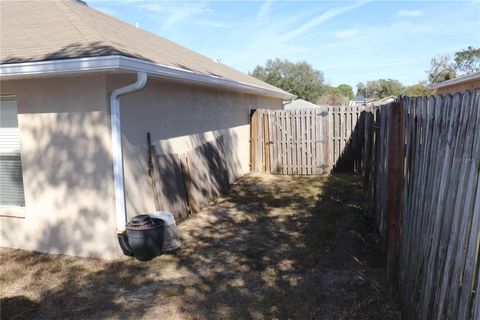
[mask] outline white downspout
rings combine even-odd
[[[117,233],[122,233],[125,229],[127,223],[127,219],[125,197],[125,192],[122,149],[121,132],[120,109],[119,97],[123,95],[143,89],[147,81],[147,72],[137,72],[137,81],[127,86],[115,89],[111,94],[110,98],[111,116],[112,153],[114,181],[115,194],[116,216],[116,225]]]

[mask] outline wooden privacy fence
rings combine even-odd
[[[272,110],[258,109],[251,115],[251,172],[268,172],[274,174],[299,174],[304,175],[328,173],[332,168],[343,169],[349,168],[359,170],[362,160],[364,135],[363,130],[364,121],[360,121],[364,108],[360,106],[350,107],[329,107],[315,109],[301,110]]]
[[[480,319],[480,285],[479,268],[480,220],[480,90],[463,94],[417,98],[404,97],[391,104],[367,111],[365,119],[363,167],[366,180],[377,218],[377,226],[386,251],[387,265],[387,278],[391,280],[401,306],[403,319]]]

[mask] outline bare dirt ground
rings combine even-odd
[[[384,282],[384,264],[373,234],[373,223],[369,217],[365,196],[358,178],[352,175],[334,175],[329,177],[249,176],[240,179],[232,188],[230,193],[179,226],[183,248],[174,255],[164,255],[149,262],[139,262],[128,258],[112,262],[56,255],[33,253],[18,250],[0,249],[0,278],[1,318],[84,319],[307,319],[400,319]]]

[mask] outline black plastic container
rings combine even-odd
[[[120,234],[117,234],[119,244],[121,248],[123,253],[127,256],[132,256],[134,255],[132,250],[129,244],[128,239],[126,232],[124,232]]]
[[[148,215],[138,215],[140,216],[133,217],[126,227],[126,232],[129,246],[136,259],[143,261],[147,261],[152,259],[157,256],[161,255],[164,235],[164,220],[152,218]]]

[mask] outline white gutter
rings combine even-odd
[[[145,72],[154,77],[184,81],[215,87],[221,87],[236,91],[291,100],[296,96],[279,89],[275,90],[239,81],[230,80],[222,77],[154,63],[139,59],[116,55],[110,56],[66,59],[4,64],[0,64],[0,79],[5,80],[27,78],[38,76],[50,76],[89,72],[106,72],[110,71],[131,72]]]
[[[125,229],[127,222],[127,218],[125,198],[125,191],[122,148],[121,133],[120,108],[119,97],[123,95],[143,89],[147,81],[147,73],[143,72],[137,72],[137,81],[127,86],[115,89],[111,94],[110,98],[111,116],[112,153],[113,163],[114,183],[115,193],[116,221],[117,233],[122,233]]]

